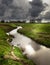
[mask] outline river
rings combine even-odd
[[[26,36],[23,35],[17,32],[17,30],[20,28],[16,29],[15,29],[9,32],[9,34],[14,36],[14,37],[11,42],[10,44],[18,47],[23,50],[24,50],[23,53],[23,54],[27,56],[27,58],[33,60],[33,63],[34,61],[36,65],[50,65],[50,48],[48,48],[44,46],[37,43],[31,39]]]

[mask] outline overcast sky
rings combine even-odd
[[[38,18],[50,19],[50,0],[0,0],[0,19],[26,19],[37,18],[40,17]]]

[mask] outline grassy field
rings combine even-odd
[[[22,51],[18,48],[14,47],[16,48],[13,50],[15,56],[23,60],[22,61],[22,62],[18,60],[14,60],[12,54],[11,55],[12,47],[13,46],[10,46],[8,41],[7,40],[8,38],[11,39],[11,37],[6,35],[6,31],[7,32],[11,30],[16,27],[16,24],[4,24],[0,23],[0,64],[3,65],[34,65],[32,61],[27,59],[24,55],[23,57]]]
[[[26,37],[30,37],[33,41],[34,40],[40,44],[44,45],[48,47],[50,47],[50,24],[31,24],[17,23],[0,23],[0,64],[3,65],[23,65],[21,62],[13,60],[14,59],[8,58],[5,59],[4,56],[7,55],[11,56],[11,53],[10,55],[12,48],[13,47],[9,45],[9,42],[7,42],[8,37],[10,40],[11,38],[11,37],[6,35],[6,32],[8,32],[13,29],[20,25],[21,26],[24,28],[20,30],[17,32],[23,33],[21,34],[28,36]],[[21,50],[20,49],[15,47],[15,49],[13,51],[16,56],[22,59],[28,63],[28,65],[35,65],[31,62],[33,61],[28,60],[24,55],[23,57]],[[24,64],[26,65],[25,62]]]
[[[19,32],[29,37],[33,40],[34,40],[40,44],[44,45],[48,47],[50,47],[50,24],[23,24],[22,27],[23,25],[23,29],[18,31]]]

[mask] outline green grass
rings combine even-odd
[[[18,31],[19,32],[27,36],[28,37],[29,37],[33,40],[34,40],[40,44],[44,45],[48,47],[50,47],[50,24],[23,24],[22,27],[23,25],[23,29]]]
[[[7,40],[9,37],[11,40],[11,37],[6,35],[6,31],[7,32],[17,27],[15,26],[18,24],[12,24],[14,23],[8,24],[4,24],[6,23],[2,24],[4,23],[0,23],[0,64],[3,65],[23,65],[23,64],[17,61],[15,61],[12,59],[11,58],[7,59],[4,58],[5,55],[10,54],[11,50],[12,50],[12,46],[9,45],[9,41],[8,43]],[[26,60],[29,65],[34,65],[32,61],[30,60],[29,60],[24,56],[23,55],[20,49],[16,47],[15,46],[14,53],[15,55],[20,58],[24,60],[25,62]]]
[[[13,61],[12,59],[2,59],[0,62],[1,65],[23,65],[19,62]]]
[[[9,37],[11,40],[11,37],[6,35],[6,32],[8,32],[13,29],[17,27],[17,26],[21,26],[24,28],[18,31],[19,32],[24,35],[26,35],[26,36],[31,38],[31,39],[36,41],[38,43],[44,45],[48,47],[50,47],[50,24],[33,24],[19,23],[3,23],[5,24],[1,23],[0,24],[0,64],[3,65],[22,65],[20,62],[16,61],[13,60],[9,58],[10,59],[4,59],[3,56],[10,53],[10,52],[12,48],[13,47],[9,45],[9,41],[8,43],[7,40]],[[25,61],[27,61],[29,65],[35,65],[31,62],[33,61],[28,60],[25,56],[24,57],[20,49],[16,47],[15,46],[14,53],[15,55],[20,58],[24,60]]]

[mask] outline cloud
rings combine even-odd
[[[0,5],[2,2],[2,0],[0,0]]]
[[[2,0],[2,6],[4,4],[8,6],[12,4],[11,3],[14,1],[12,0]]]
[[[49,20],[50,20],[50,11],[49,11],[45,14],[44,19]]]
[[[15,18],[17,18],[17,19],[25,19],[29,17],[29,8],[31,8],[31,6],[30,3],[28,2],[28,0],[13,0],[13,4],[16,7],[17,5],[18,9],[13,10],[16,12],[16,15],[14,13],[13,14],[15,16]],[[18,15],[17,17],[16,15]],[[15,10],[16,10],[16,11]]]
[[[49,14],[48,13],[45,13],[45,15],[43,15],[43,14],[47,9],[48,6],[45,6],[46,7],[44,11],[44,4],[46,5],[47,4],[49,5],[49,8],[50,8],[50,3],[49,3],[50,1],[49,0],[33,0],[32,2],[29,2],[28,0],[0,0],[0,19],[28,19],[29,18],[29,19],[32,17],[32,18],[35,18],[39,16],[39,17],[41,16],[45,18],[48,17],[50,15],[50,13]],[[50,9],[47,12],[49,12],[50,11]],[[47,16],[47,14],[49,15]],[[41,13],[42,13],[42,14]]]
[[[44,11],[41,12],[41,15],[43,19],[49,20],[50,18],[50,0],[42,0],[44,5],[45,5],[45,7]]]
[[[26,0],[2,0],[2,1],[0,5],[0,18],[7,19],[26,19],[29,15],[29,13],[28,12],[30,7],[31,7],[30,3]],[[2,8],[2,9],[1,10],[1,8]],[[1,0],[0,0],[0,1],[1,1]]]
[[[37,18],[42,11],[43,11],[44,7],[42,1],[43,0],[34,0],[31,2],[32,8],[30,9],[31,15],[31,16],[36,18],[36,16]]]
[[[1,5],[0,3],[0,16],[3,16],[6,9],[5,5]]]

